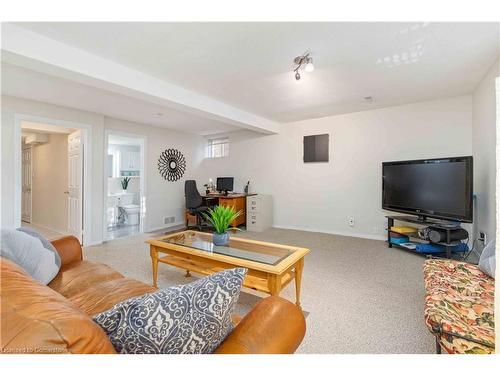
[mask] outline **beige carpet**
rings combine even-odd
[[[272,229],[261,233],[241,232],[236,236],[311,248],[311,253],[306,256],[302,287],[302,304],[307,316],[307,334],[297,353],[434,353],[434,339],[426,329],[423,319],[424,294],[422,272],[423,257],[401,250],[387,248],[384,242],[318,233],[279,229]],[[151,283],[151,266],[148,247],[143,241],[158,234],[143,234],[137,236],[111,241],[102,245],[84,248],[85,259],[106,263],[129,277]],[[159,268],[159,287],[165,287],[190,282],[194,278],[185,278],[182,271],[160,263]],[[250,290],[244,289],[236,312],[243,314],[259,301],[263,294]],[[281,297],[294,301],[295,291],[293,282],[282,292]]]

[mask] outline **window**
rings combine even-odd
[[[206,158],[214,158],[227,157],[229,154],[229,138],[227,137],[208,139],[206,154]]]

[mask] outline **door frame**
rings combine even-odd
[[[30,189],[29,196],[30,194],[30,203],[29,218],[29,222],[31,225],[33,216],[32,209],[32,201],[33,179],[32,180],[33,173],[33,147],[31,144],[23,149],[21,146],[21,169],[22,167],[22,155],[25,149],[29,149],[30,151],[30,169],[31,177],[30,175],[31,180]],[[21,201],[22,199],[22,187],[23,189],[22,180],[22,176],[23,170],[21,173]],[[21,222],[22,220],[22,200],[21,202]]]
[[[108,241],[107,236],[108,229],[107,226],[107,208],[108,186],[108,169],[107,156],[108,152],[109,136],[112,135],[138,139],[140,146],[140,188],[139,204],[140,206],[139,233],[144,233],[144,222],[146,218],[146,184],[145,161],[147,153],[147,137],[144,135],[134,133],[124,132],[118,130],[106,129],[104,135],[104,152],[103,159],[105,162],[104,168],[103,189],[103,241]]]
[[[84,186],[82,194],[83,200],[82,211],[83,217],[82,226],[83,246],[92,244],[92,214],[91,210],[92,204],[92,187],[93,183],[92,172],[92,125],[78,122],[48,118],[41,116],[18,113],[14,114],[14,137],[15,141],[14,150],[14,183],[15,187],[14,196],[14,222],[16,226],[21,226],[21,220],[22,214],[21,209],[22,169],[22,159],[21,134],[22,130],[21,126],[23,121],[43,123],[57,126],[65,128],[74,128],[82,130],[82,144],[84,149],[83,162],[84,166],[82,179]]]

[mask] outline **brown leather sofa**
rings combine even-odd
[[[107,310],[120,301],[156,290],[152,286],[125,277],[108,266],[83,260],[81,245],[76,238],[69,236],[52,242],[61,256],[62,264],[60,272],[48,286],[41,285],[10,260],[1,258],[1,308],[0,345],[2,353],[116,353],[105,333],[91,318],[94,314]],[[261,354],[270,353],[294,353],[305,335],[305,321],[301,310],[289,301],[276,297],[269,297],[261,301],[239,322],[234,330],[218,348],[215,353]]]

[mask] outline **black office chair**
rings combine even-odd
[[[185,189],[186,209],[188,213],[196,217],[196,226],[201,232],[203,223],[208,223],[202,213],[208,212],[208,207],[203,205],[203,199],[198,190],[196,184],[196,180],[185,180]],[[189,230],[189,221],[186,217],[186,226]]]

